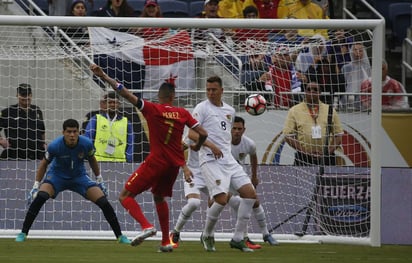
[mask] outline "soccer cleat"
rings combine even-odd
[[[166,245],[162,246],[164,245],[159,246],[158,251],[159,252],[173,252],[173,244],[168,244]]]
[[[144,240],[152,236],[156,235],[157,230],[153,227],[150,227],[145,229],[131,241],[131,245],[134,246],[140,245]]]
[[[246,245],[251,249],[255,250],[256,249],[261,249],[262,246],[258,244],[257,244],[251,240],[250,241],[249,237],[246,237],[244,240]]]
[[[122,235],[120,236],[119,236],[117,240],[119,244],[131,244],[131,242],[126,236]]]
[[[242,240],[238,242],[237,242],[232,239],[231,239],[230,243],[230,247],[233,248],[235,248],[241,250],[243,252],[254,252],[254,250],[248,247],[245,242],[246,241]]]
[[[270,245],[273,246],[278,245],[278,242],[271,236],[273,235],[267,234],[263,236],[264,243],[265,242],[266,242]]]
[[[18,234],[15,240],[17,242],[22,242],[26,241],[27,237],[28,236],[24,233],[22,232]]]
[[[207,252],[215,252],[216,250],[214,245],[215,243],[214,237],[212,236],[206,237],[208,236],[203,236],[203,234],[202,232],[200,239],[202,244],[204,248]]]
[[[177,230],[172,230],[170,234],[169,235],[170,242],[173,246],[173,248],[178,248],[179,244],[180,236],[180,232],[176,231]]]

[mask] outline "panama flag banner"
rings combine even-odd
[[[166,81],[176,84],[177,96],[185,94],[179,91],[195,89],[195,65],[191,39],[187,31],[183,30],[164,38],[154,41],[150,41],[146,42],[143,38],[127,33],[100,27],[89,27],[89,33],[94,62],[105,70],[108,75],[122,82],[128,88],[135,90],[145,98],[151,98],[156,96],[159,86]]]

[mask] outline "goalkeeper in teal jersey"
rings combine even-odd
[[[97,161],[94,155],[95,151],[93,143],[89,138],[79,135],[79,123],[73,119],[68,119],[63,124],[63,135],[57,138],[49,144],[44,158],[40,163],[38,168],[34,185],[28,196],[30,205],[25,217],[21,233],[16,237],[16,242],[22,242],[26,240],[29,230],[42,207],[49,198],[56,198],[59,193],[65,190],[70,190],[79,194],[96,204],[103,212],[106,219],[110,225],[119,243],[126,244],[130,244],[130,240],[122,234],[118,220],[113,208],[106,198],[107,191],[102,178]],[[84,160],[88,161],[93,172],[96,176],[96,181],[93,181],[87,174]],[[46,170],[50,163],[50,169]],[[44,181],[40,184],[43,179],[46,174]]]

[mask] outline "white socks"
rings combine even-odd
[[[215,202],[214,202],[211,207],[207,209],[207,216],[205,224],[205,227],[203,232],[204,236],[214,236],[214,228],[218,218],[221,212],[224,208],[225,207],[221,205]]]
[[[182,208],[181,213],[180,212],[175,228],[173,229],[179,232],[180,232],[185,224],[191,216],[194,211],[199,208],[200,204],[200,199],[194,198],[190,198],[187,200],[187,204]]]
[[[269,234],[267,227],[266,216],[263,209],[262,205],[257,206],[259,207],[253,209],[254,216],[257,221],[263,235],[264,236],[268,234]]]
[[[253,199],[241,198],[239,207],[237,215],[237,220],[233,237],[233,240],[237,242],[243,240],[245,231],[246,231],[248,222],[249,221],[253,206],[257,199]]]

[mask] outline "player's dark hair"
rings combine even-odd
[[[212,83],[217,82],[221,87],[222,85],[222,79],[218,76],[212,76],[208,78],[207,81],[208,83]]]
[[[245,125],[245,121],[242,117],[236,116],[235,115],[234,122],[240,122],[244,125],[243,126]]]
[[[163,82],[160,87],[158,93],[159,91],[159,97],[162,98],[167,98],[171,96],[171,95],[175,93],[175,85],[169,82]]]
[[[64,121],[63,126],[63,130],[66,130],[68,128],[75,128],[79,129],[79,124],[77,120],[73,119],[68,119]]]

